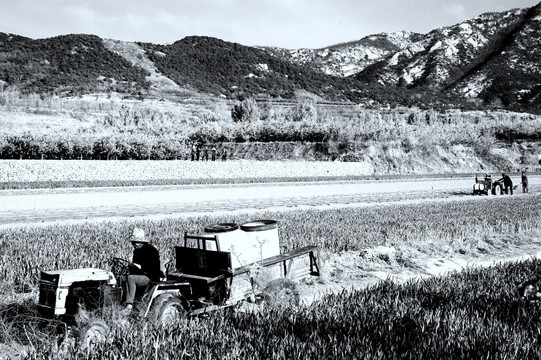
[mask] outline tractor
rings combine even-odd
[[[183,316],[195,316],[215,310],[233,306],[245,301],[256,302],[276,295],[280,292],[296,296],[291,283],[306,277],[320,275],[318,261],[319,250],[317,246],[308,246],[285,253],[280,253],[277,222],[273,220],[257,220],[243,224],[226,223],[207,226],[203,234],[193,235],[185,233],[180,245],[175,246],[175,269],[169,270],[159,282],[151,282],[139,296],[133,316],[164,324],[174,321]],[[42,271],[39,286],[39,296],[38,311],[43,318],[65,325],[64,330],[77,325],[77,315],[81,310],[100,311],[120,306],[123,301],[122,281],[128,273],[130,262],[121,258],[114,257],[111,270],[94,268]],[[90,328],[87,333],[78,335],[83,338],[107,330]],[[276,287],[277,282],[283,285]]]
[[[479,179],[477,175],[475,177],[475,182],[473,186],[473,195],[500,195],[504,193],[503,189],[504,189],[503,181],[501,180],[492,181],[492,178],[490,174],[485,174],[485,176],[483,179]]]

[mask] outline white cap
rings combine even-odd
[[[148,241],[145,237],[144,229],[134,228],[133,231],[130,241],[135,242],[143,242],[148,243]]]

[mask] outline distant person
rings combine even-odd
[[[513,183],[511,179],[507,174],[503,173],[502,174],[502,178],[497,180],[499,182],[503,181],[504,186],[504,190],[505,194],[508,194],[513,195]]]
[[[222,154],[222,161],[226,161],[227,159],[227,152],[224,148],[224,150]]]
[[[203,159],[206,161],[208,161],[209,158],[208,153],[209,151],[208,146],[205,146],[204,148],[204,152]]]
[[[191,149],[191,161],[194,161],[196,153],[196,145],[197,144],[193,143]]]
[[[196,146],[196,160],[199,161],[200,159],[200,146],[198,143]]]
[[[526,174],[526,171],[522,171],[521,181],[522,187],[523,194],[524,193],[528,193],[528,178]]]
[[[486,173],[484,179],[484,181],[489,190],[492,188],[492,178],[490,174]]]
[[[216,147],[214,146],[212,146],[211,153],[211,160],[214,161],[216,160]]]

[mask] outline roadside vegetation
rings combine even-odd
[[[446,149],[458,145],[471,147],[481,157],[490,157],[491,146],[498,141],[510,144],[522,141],[538,141],[541,137],[539,117],[534,115],[503,112],[439,112],[414,108],[403,108],[370,110],[352,105],[320,102],[316,97],[307,95],[294,102],[260,101],[250,98],[235,102],[225,100],[193,99],[181,105],[165,101],[127,101],[100,98],[70,99],[2,92],[0,96],[1,123],[4,130],[0,133],[0,159],[161,159],[187,159],[194,141],[204,145],[216,144],[222,148],[233,148],[235,144],[258,143],[262,144],[293,143],[313,144],[314,151],[312,155],[314,160],[331,160],[358,161],[358,153],[366,153],[373,145],[408,152],[436,152],[437,146]]]
[[[535,343],[538,332],[539,307],[523,304],[515,294],[518,283],[537,274],[541,267],[539,260],[497,265],[487,269],[471,269],[447,276],[413,281],[400,285],[387,281],[363,290],[329,295],[309,306],[269,308],[257,313],[229,312],[212,314],[209,318],[186,319],[168,328],[157,328],[143,322],[135,324],[109,317],[111,332],[107,340],[87,348],[71,342],[58,345],[53,335],[44,336],[32,321],[36,300],[19,294],[27,289],[36,294],[40,270],[85,267],[108,268],[111,256],[128,257],[130,252],[127,236],[129,227],[135,224],[146,229],[151,239],[166,259],[173,256],[173,246],[178,243],[185,231],[197,233],[210,223],[248,221],[255,217],[277,219],[280,225],[281,247],[286,251],[309,244],[322,246],[322,262],[326,252],[360,251],[379,246],[391,246],[437,256],[483,252],[516,246],[539,237],[540,200],[538,194],[526,197],[510,197],[469,202],[382,206],[333,210],[310,210],[294,212],[263,212],[247,215],[213,216],[155,221],[126,221],[98,224],[26,227],[3,230],[0,243],[3,259],[0,269],[3,298],[0,308],[0,341],[11,351],[18,349],[35,359],[64,358],[98,358],[106,354],[121,359],[137,357],[182,358],[289,358],[301,356],[308,358],[334,357],[355,358],[360,354],[377,358],[443,358],[535,358],[540,355]],[[396,261],[405,267],[412,266],[412,253],[398,251]]]

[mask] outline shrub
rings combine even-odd
[[[258,121],[261,116],[259,108],[254,98],[249,97],[245,99],[239,103],[235,104],[232,110],[231,115],[233,121],[238,122],[251,122]]]
[[[300,121],[313,122],[317,121],[318,116],[317,115],[317,110],[313,101],[311,100],[300,100],[291,111],[289,115],[291,121],[297,122]]]

